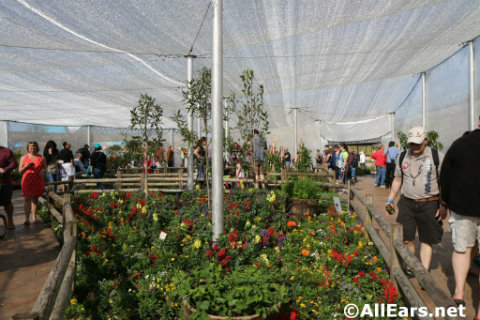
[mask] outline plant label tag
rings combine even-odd
[[[161,230],[159,234],[159,239],[163,241],[164,240],[166,239],[167,235],[167,233],[165,231]]]
[[[343,212],[342,211],[341,203],[339,198],[337,197],[333,197],[333,199],[336,211],[339,213]]]

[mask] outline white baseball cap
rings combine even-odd
[[[424,140],[426,137],[426,133],[424,128],[422,127],[414,127],[410,129],[408,133],[408,139],[407,143],[421,144]]]

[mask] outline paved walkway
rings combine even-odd
[[[448,225],[448,221],[443,221],[444,233],[442,243],[435,245],[431,265],[431,273],[433,277],[447,293],[453,294],[454,290],[454,283],[453,270],[451,261],[451,257],[453,250],[451,235]],[[373,176],[365,176],[359,178],[359,182],[355,185],[364,195],[369,194],[373,194],[373,204],[383,215],[387,222],[394,222],[397,215],[393,216],[388,215],[384,210],[385,200],[388,196],[390,190],[374,187],[374,180]],[[465,293],[466,311],[467,319],[473,319],[479,306],[479,280],[478,276],[468,275]],[[422,298],[430,308],[433,304],[430,300],[425,291],[419,290],[419,286],[417,280],[411,279],[414,286],[420,293]],[[416,250],[418,258],[419,245],[417,236]],[[398,212],[398,206],[395,211]]]
[[[51,269],[60,250],[58,243],[51,229],[43,222],[32,223],[30,227],[24,227],[23,198],[20,190],[16,190],[13,195],[14,213],[14,221],[16,229],[12,231],[9,230],[5,238],[0,240],[0,320],[5,320],[10,319],[13,314],[21,312],[26,312],[30,311],[49,274]]]

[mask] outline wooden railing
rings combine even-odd
[[[40,202],[47,207],[50,213],[63,227],[63,246],[38,297],[31,311],[25,314],[16,314],[11,319],[63,319],[65,311],[73,285],[76,271],[77,222],[74,216],[71,204],[71,193],[65,192],[62,197],[53,192],[53,184],[68,186],[72,181],[68,181],[61,183],[56,183],[50,184],[47,199],[39,198]],[[62,214],[51,204],[51,200],[62,206]]]
[[[401,261],[412,271],[416,279],[436,306],[441,307],[445,310],[449,307],[458,307],[449,295],[438,284],[432,276],[423,266],[420,261],[406,246],[403,241],[403,226],[397,223],[390,224],[386,222],[382,215],[373,205],[373,195],[364,196],[356,187],[350,187],[349,183],[349,195],[348,206],[358,213],[363,221],[364,225],[365,235],[370,238],[377,248],[388,266],[390,273],[391,280],[402,292],[411,307],[422,307],[427,308],[419,293],[415,289],[405,273]],[[457,317],[451,317],[447,314],[445,318],[449,320],[458,319]],[[383,232],[383,238],[374,226],[378,225],[379,231]],[[433,319],[429,315],[418,319]]]

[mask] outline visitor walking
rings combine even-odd
[[[291,155],[288,149],[289,148],[286,148],[284,154],[285,167],[287,170],[291,168],[292,164],[292,160]]]
[[[319,171],[323,163],[324,156],[320,149],[317,149],[317,152],[315,158],[315,159],[316,164],[314,173],[319,173]]]
[[[206,137],[202,137],[197,141],[197,145],[194,151],[195,161],[196,159],[197,175],[197,180],[207,178],[206,177],[204,169],[207,160],[206,157],[207,140]],[[199,185],[202,189],[205,185],[205,181],[197,181],[195,185]]]
[[[5,211],[7,215],[7,229],[12,230],[16,228],[13,221],[13,212],[14,208],[11,200],[13,192],[13,186],[12,186],[10,173],[14,171],[17,166],[17,162],[12,150],[9,149],[0,145],[0,206],[3,206]]]
[[[359,156],[360,154],[359,161],[359,165],[364,168],[366,167],[366,157],[364,151],[362,151],[364,150],[360,151]]]
[[[480,185],[480,129],[476,129],[470,133],[456,140],[450,147],[445,156],[441,169],[441,178],[440,182],[441,196],[440,205],[445,208],[449,208],[451,213],[449,221],[454,249],[452,256],[452,264],[454,273],[455,285],[455,290],[453,296],[453,300],[459,305],[464,305],[464,290],[466,280],[470,266],[472,251],[476,241],[480,236],[480,208],[478,204]],[[477,318],[480,318],[480,308],[477,312]]]
[[[174,152],[171,145],[168,145],[167,148],[167,166],[169,167],[173,167],[174,165]]]
[[[94,151],[91,155],[90,160],[91,171],[96,179],[101,179],[105,175],[107,168],[107,162],[105,154],[103,153],[101,145],[97,142],[94,146]],[[98,184],[97,182],[97,188],[99,189],[103,189],[103,184],[99,182]]]
[[[22,194],[25,199],[24,205],[25,219],[24,226],[30,226],[30,213],[32,216],[32,221],[37,222],[37,217],[38,197],[42,195],[45,191],[45,187],[43,177],[42,175],[47,166],[46,160],[39,153],[39,147],[37,142],[29,142],[27,145],[27,154],[20,158],[19,172],[23,175],[21,182]]]
[[[266,143],[260,138],[258,129],[254,129],[254,137],[252,138],[253,150],[254,161],[255,183],[255,188],[258,189],[260,180],[262,183],[262,188],[266,188],[265,182],[264,171],[265,151],[266,147]]]
[[[60,173],[58,159],[59,161],[59,154],[56,143],[52,140],[50,140],[46,143],[43,154],[47,164],[46,172],[45,175],[47,182],[54,182],[60,180]],[[54,191],[56,192],[58,186],[54,186]]]
[[[441,243],[443,232],[441,221],[447,216],[447,208],[439,205],[439,196],[438,173],[443,158],[443,154],[427,146],[428,139],[423,127],[413,127],[408,134],[408,140],[409,150],[401,153],[395,171],[395,177],[388,197],[385,203],[386,207],[394,208],[394,200],[400,190],[401,195],[398,205],[399,211],[396,221],[403,225],[403,240],[406,246],[415,254],[415,236],[418,228],[420,244],[420,259],[425,269],[429,270],[433,250],[431,245]]]
[[[395,145],[395,141],[390,141],[389,143],[389,147],[386,152],[387,157],[386,164],[386,171],[385,184],[386,188],[391,188],[391,185],[393,181],[394,177],[395,166],[398,155],[400,151],[399,150]]]
[[[72,178],[75,175],[74,158],[73,152],[70,150],[71,146],[71,144],[66,141],[62,143],[64,148],[59,152],[59,161],[61,164],[60,175],[61,173],[61,178],[63,181],[67,181],[71,175]]]
[[[84,146],[76,151],[76,153],[80,153],[81,155],[82,156],[78,159],[83,162],[82,163],[84,168],[88,168],[90,157],[89,145],[87,144],[84,145]]]
[[[379,186],[377,187],[385,188],[385,184],[386,164],[386,156],[384,150],[384,145],[380,145],[380,149],[374,153],[372,154],[371,158],[375,160],[376,172],[376,174],[375,187]]]

